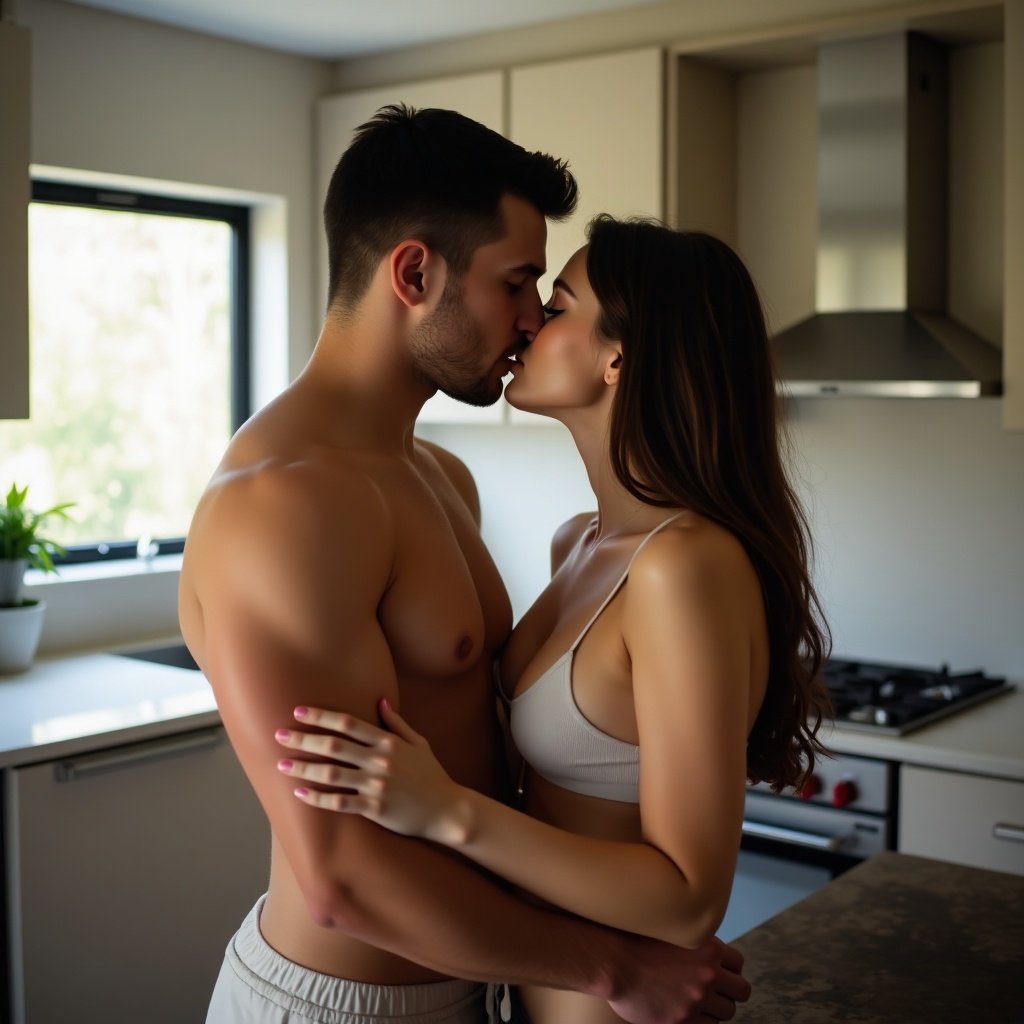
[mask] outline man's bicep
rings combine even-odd
[[[207,668],[225,727],[236,752],[311,906],[324,903],[336,882],[333,871],[344,832],[355,824],[344,816],[321,814],[307,807],[293,795],[294,781],[277,770],[277,762],[287,752],[275,740],[275,731],[298,726],[292,710],[299,705],[321,706],[376,720],[376,704],[383,695],[396,700],[395,674],[387,643],[373,615],[339,624],[333,644],[315,653],[298,648],[276,633],[273,625],[235,608],[220,615],[208,632]]]
[[[272,750],[274,729],[295,725],[292,710],[296,704],[322,702],[325,706],[365,713],[379,696],[394,696],[394,670],[389,649],[375,615],[391,572],[392,548],[388,523],[374,489],[353,477],[343,490],[328,488],[314,472],[288,468],[260,474],[258,478],[227,490],[204,523],[195,554],[195,592],[203,613],[203,663],[242,759],[252,761],[249,749]],[[346,499],[339,508],[337,499],[342,492]]]
[[[249,749],[281,753],[274,743],[275,730],[297,726],[292,710],[299,705],[316,705],[375,720],[377,703],[384,696],[398,704],[395,671],[388,644],[374,615],[365,615],[337,623],[332,638],[316,649],[304,648],[276,631],[274,625],[242,610],[226,611],[208,631],[206,666],[226,725],[243,758],[253,759]]]

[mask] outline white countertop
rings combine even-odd
[[[81,655],[39,658],[27,672],[17,675],[0,675],[0,768],[32,763],[218,724],[219,718],[211,688],[201,672],[170,667],[108,653],[89,653]]]
[[[105,653],[40,658],[24,675],[0,676],[0,768],[26,764],[218,724],[219,718],[211,689],[202,673]],[[1018,684],[1016,689],[900,738],[846,729],[823,728],[821,736],[826,745],[840,752],[946,769],[1024,780],[1024,686]]]

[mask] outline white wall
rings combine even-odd
[[[277,392],[304,364],[319,332],[320,320],[313,288],[315,239],[320,227],[320,197],[313,195],[314,100],[333,89],[331,65],[53,0],[19,0],[16,20],[30,29],[32,40],[32,163],[49,174],[69,169],[83,179],[101,181],[110,175],[183,185],[200,194],[230,194],[255,203],[253,318],[257,371],[255,396],[258,404]],[[30,591],[49,603],[41,651],[144,640],[177,632],[176,571],[141,572],[118,580],[99,572],[86,580],[77,568]]]
[[[788,411],[792,477],[811,516],[817,552],[816,578],[834,634],[835,652],[859,658],[931,665],[948,662],[953,670],[980,667],[1024,680],[1024,435],[1002,431],[998,400],[822,400],[796,400]],[[457,453],[473,470],[482,496],[484,536],[509,587],[516,616],[520,616],[548,578],[548,546],[554,527],[570,515],[596,505],[569,434],[557,426],[549,428],[511,427],[424,427],[420,432]]]
[[[818,553],[818,579],[832,625],[836,652],[867,658],[929,664],[948,662],[953,669],[978,667],[1024,679],[1024,434],[1003,431],[999,400],[826,400],[795,401],[790,420],[795,448],[794,475],[813,517]]]

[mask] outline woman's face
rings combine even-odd
[[[546,323],[513,365],[513,378],[505,388],[505,396],[511,405],[521,410],[556,416],[561,412],[595,406],[611,397],[606,371],[618,359],[619,345],[600,340],[597,329],[600,308],[586,273],[586,245],[573,255],[554,282],[552,298],[545,307]]]

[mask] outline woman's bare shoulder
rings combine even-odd
[[[699,515],[686,513],[674,523],[654,536],[637,555],[630,573],[632,589],[669,587],[704,588],[711,585],[733,588],[757,585],[756,575],[746,550],[740,539],[725,527]]]

